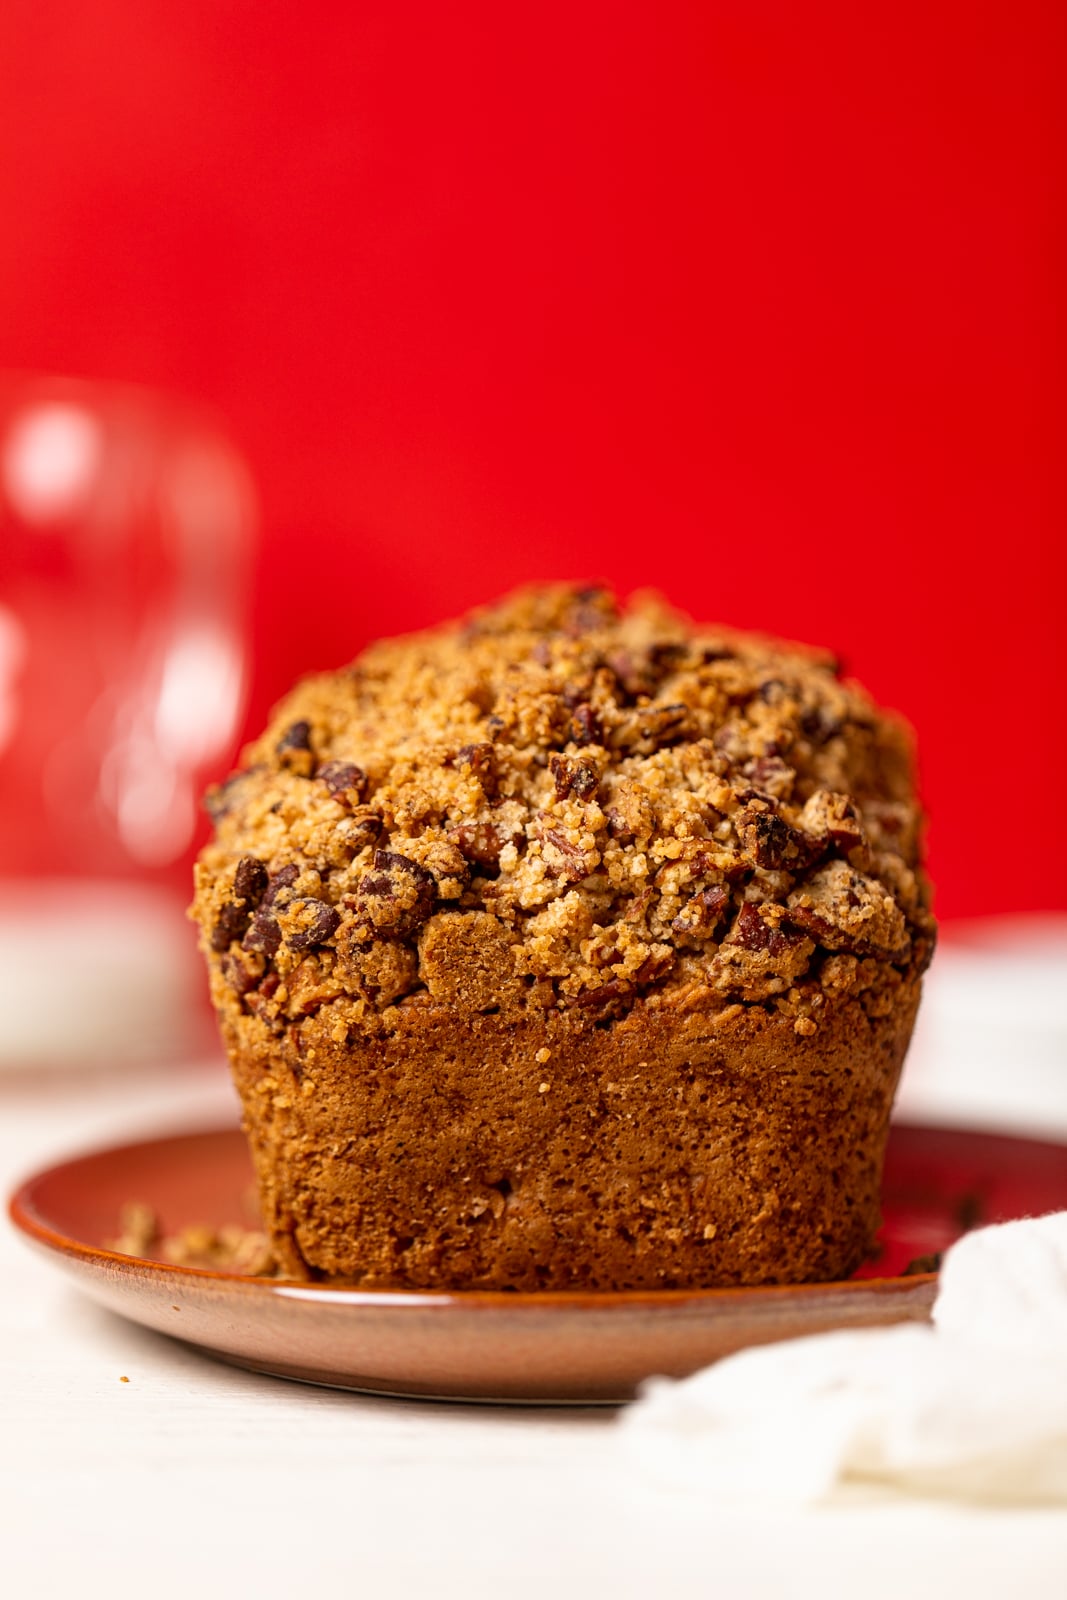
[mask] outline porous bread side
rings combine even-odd
[[[841,994],[827,1000],[815,1035],[798,1036],[788,1015],[750,1005],[707,1012],[698,996],[648,997],[606,1028],[565,1013],[463,1014],[429,999],[402,1009],[395,1029],[381,1040],[296,1046],[292,1038],[226,1030],[261,1188],[265,1221],[283,1272],[294,1277],[342,1277],[369,1287],[472,1289],[645,1289],[818,1281],[844,1277],[861,1264],[878,1225],[881,1170],[892,1100],[918,1003],[920,980],[915,972],[898,984],[889,1007]]]

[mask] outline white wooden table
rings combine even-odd
[[[1028,1600],[1067,1596],[1067,1509],[980,1510],[856,1489],[839,1504],[808,1511],[739,1511],[659,1488],[622,1454],[612,1411],[475,1407],[362,1398],[244,1374],[99,1310],[6,1228],[0,1230],[0,1596],[94,1597],[306,1596],[327,1591],[370,1596],[798,1596],[1021,1596]],[[979,956],[946,959],[943,986],[932,987],[927,1041],[920,1040],[905,1102],[910,1113],[1067,1135],[1067,1021],[1056,1002],[1064,947],[1055,947],[1042,992],[1048,1011],[1027,1055],[1003,1070],[995,1018],[986,1017],[981,1048],[965,1038],[968,983],[988,1001],[989,971]],[[145,1077],[0,1080],[0,1178],[6,1191],[33,1167],[83,1147],[222,1120],[234,1110],[228,1083],[217,1064]],[[1023,961],[1013,981],[1038,991],[1032,962]],[[998,1014],[1003,1027],[1017,1014],[1006,991]],[[970,1050],[969,1072],[954,1057]]]

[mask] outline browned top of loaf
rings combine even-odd
[[[889,996],[901,974],[928,961],[934,930],[919,864],[919,820],[907,727],[882,711],[823,653],[721,628],[701,628],[647,596],[621,611],[605,589],[530,588],[447,627],[375,645],[348,669],[304,680],[281,704],[236,774],[208,798],[218,835],[200,858],[195,906],[220,1001],[277,1029],[314,1015],[334,1041],[395,1026],[395,1007],[443,1000],[476,1010],[530,1006],[600,1022],[621,1014],[639,995],[688,1006],[768,1005],[794,1013],[798,1032],[812,1032],[828,992]]]

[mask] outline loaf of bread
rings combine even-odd
[[[298,684],[230,779],[208,797],[217,835],[199,859],[194,907],[258,1176],[265,1227],[284,1275],[399,1287],[541,1290],[688,1287],[827,1280],[850,1274],[872,1246],[889,1112],[934,941],[908,732],[819,652],[721,628],[698,628],[649,596],[622,610],[603,588],[534,587],[440,629],[375,645],[350,667]]]

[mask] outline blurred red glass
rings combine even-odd
[[[0,1016],[0,1059],[167,1055],[187,1045],[195,1033],[196,1001],[192,941],[181,920],[200,791],[230,758],[244,708],[248,673],[247,608],[255,502],[247,468],[213,420],[190,406],[144,389],[15,375],[0,381]],[[64,980],[61,1006],[48,996],[58,970]]]
[[[246,604],[253,512],[252,490],[243,463],[213,425],[187,407],[142,390],[38,379],[0,383],[0,874],[124,874],[164,868],[184,856],[194,835],[197,797],[208,772],[230,753],[244,703],[247,673]]]

